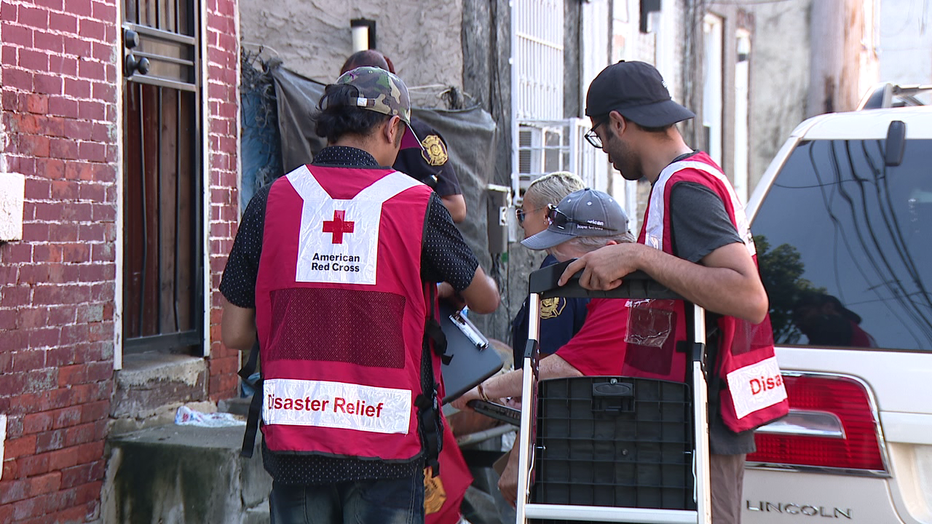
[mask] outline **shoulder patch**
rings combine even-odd
[[[445,164],[448,160],[448,153],[445,145],[438,135],[427,135],[422,141],[422,155],[429,165],[434,166],[440,166]]]
[[[562,312],[566,304],[565,298],[559,297],[550,298],[541,300],[540,313],[541,319],[557,318]]]

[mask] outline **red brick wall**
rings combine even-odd
[[[220,342],[220,315],[221,297],[218,288],[239,220],[238,169],[238,158],[237,154],[239,113],[237,92],[239,55],[235,0],[205,0],[208,13],[207,44],[208,83],[206,92],[210,114],[209,133],[210,195],[211,199],[209,228],[210,236],[209,259],[211,290],[210,330],[211,336],[208,389],[211,400],[233,397],[238,386],[239,352],[225,348]]]
[[[21,173],[26,177],[23,240],[0,244],[0,412],[9,416],[0,483],[0,522],[88,522],[100,518],[100,498],[105,469],[104,448],[113,383],[114,351],[115,242],[119,230],[116,224],[119,132],[117,66],[121,60],[115,0],[0,0],[0,63],[2,67],[0,147],[0,170]],[[237,45],[234,1],[208,0],[208,29],[209,80],[206,91],[208,102],[210,221],[210,264],[212,280],[211,345],[209,394],[214,400],[235,394],[237,355],[219,346],[217,287],[237,220]]]
[[[0,522],[19,522],[44,515],[49,522],[82,522],[99,517],[100,493],[105,467],[103,456],[112,386],[116,212],[117,145],[114,139],[117,97],[114,46],[117,37],[116,6],[112,0],[39,0],[35,2],[4,0],[0,4],[2,40],[2,122],[5,132],[3,169],[26,175],[23,240],[0,245],[0,411],[9,416],[0,490]]]

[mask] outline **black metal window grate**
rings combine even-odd
[[[133,0],[124,3],[124,159],[123,346],[125,352],[164,351],[199,354],[203,341],[203,280],[204,256],[201,240],[204,229],[202,214],[203,178],[201,174],[201,123],[196,6],[194,0],[158,1]]]

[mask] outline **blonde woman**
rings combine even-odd
[[[571,193],[585,188],[583,181],[577,176],[568,172],[554,172],[542,176],[533,181],[525,192],[521,207],[516,209],[516,218],[523,231],[526,239],[547,229],[550,224],[548,216],[550,208],[555,206],[565,197]],[[541,307],[540,344],[541,356],[553,353],[568,341],[582,326],[586,316],[587,298],[560,298],[544,299]],[[526,299],[512,323],[511,344],[513,349],[515,368],[521,368],[528,334],[528,303]],[[544,267],[557,263],[557,259],[550,252],[539,267]]]

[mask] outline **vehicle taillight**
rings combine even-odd
[[[755,435],[757,452],[747,456],[747,462],[878,471],[885,471],[878,435],[878,425],[867,390],[860,382],[847,377],[803,375],[799,376],[783,375],[790,407],[790,414],[781,420],[758,429]]]

